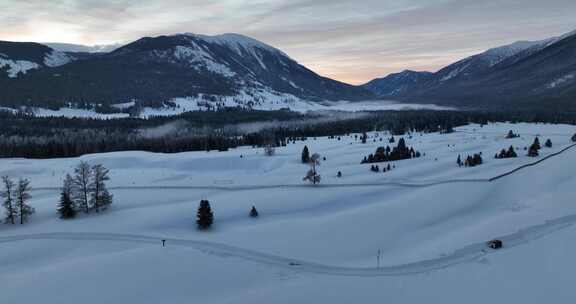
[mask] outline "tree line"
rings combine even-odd
[[[86,162],[81,162],[75,167],[73,175],[67,174],[64,179],[60,194],[60,199],[57,209],[60,218],[65,219],[74,218],[79,212],[88,213],[94,212],[98,213],[105,210],[112,204],[113,196],[107,189],[106,183],[109,179],[109,170],[100,164],[91,165]],[[8,176],[3,176],[0,196],[4,210],[4,223],[9,224],[24,224],[29,220],[30,216],[35,213],[35,209],[28,202],[32,198],[31,191],[30,180],[25,178],[21,178],[15,181]]]
[[[155,117],[148,119],[139,119],[133,118],[108,120],[57,118],[42,118],[0,111],[0,157],[54,158],[59,157],[75,157],[86,154],[133,150],[168,153],[209,150],[223,151],[240,146],[269,147],[285,145],[289,142],[317,136],[340,136],[352,133],[361,133],[371,131],[389,131],[394,135],[402,135],[408,132],[450,132],[455,127],[473,123],[485,124],[489,122],[518,121],[529,122],[576,123],[576,119],[571,115],[535,113],[502,113],[459,111],[384,111],[332,120],[321,119],[315,114],[303,115],[287,111],[251,111],[235,109],[230,109],[217,112],[191,112],[173,117]],[[279,123],[275,126],[246,131],[236,126],[243,123],[263,122],[292,122],[288,124]],[[158,128],[177,122],[184,122],[171,132],[150,136],[148,130]]]

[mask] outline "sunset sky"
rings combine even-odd
[[[355,84],[363,83],[373,78],[407,69],[434,71],[451,62],[489,48],[519,40],[536,40],[559,35],[576,29],[576,0],[570,0],[366,0],[279,0],[275,1],[205,0],[120,0],[109,1],[87,0],[0,0],[0,40],[73,43],[90,45],[97,44],[126,43],[144,36],[190,32],[205,34],[216,34],[232,32],[248,35],[278,48],[309,68],[325,76]]]

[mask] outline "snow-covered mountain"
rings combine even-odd
[[[55,68],[39,70],[32,74],[11,81],[13,89],[0,93],[0,105],[19,106],[13,101],[26,100],[32,105],[53,108],[76,104],[84,108],[92,104],[109,105],[136,101],[136,106],[161,107],[174,104],[170,101],[177,98],[210,103],[213,107],[226,106],[258,107],[265,108],[269,105],[300,101],[311,102],[370,99],[375,96],[363,88],[339,82],[319,75],[301,65],[280,50],[248,37],[237,34],[228,34],[209,36],[187,33],[167,36],[146,37],[121,47],[109,53],[84,57]]]
[[[391,97],[398,96],[411,90],[411,89],[431,80],[434,74],[430,72],[422,72],[407,70],[398,73],[394,73],[382,78],[374,79],[363,86],[380,97]]]
[[[122,44],[113,44],[93,45],[91,46],[75,44],[63,43],[41,43],[56,50],[61,52],[70,53],[105,53],[113,51],[118,48],[122,46]]]
[[[12,42],[0,41],[0,78],[16,78],[27,73],[32,70],[38,70],[43,68],[56,67],[66,64],[72,61],[72,57],[62,52],[57,51],[44,45],[36,43],[32,43]]]
[[[576,82],[574,78],[576,74],[576,31],[560,36],[538,41],[520,41],[500,47],[494,48],[451,64],[411,86],[407,89],[404,83],[396,81],[395,74],[367,83],[364,87],[382,97],[392,97],[404,101],[439,103],[477,107],[492,107],[505,108],[514,107],[520,104],[541,107],[545,104],[550,109],[549,101],[553,100],[559,102],[552,104],[559,110],[576,107]],[[393,96],[388,92],[398,92]]]

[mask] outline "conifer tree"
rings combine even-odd
[[[548,148],[552,148],[552,143],[550,139],[547,139],[546,143],[545,141],[545,146]]]
[[[301,157],[302,163],[308,163],[310,160],[310,154],[309,150],[307,146],[304,146]]]
[[[65,219],[74,218],[76,214],[76,211],[74,203],[72,199],[73,190],[72,187],[72,182],[73,184],[72,178],[68,173],[64,180],[60,195],[60,202],[58,206],[58,211],[61,219]]]
[[[536,157],[539,156],[538,149],[539,151],[539,147],[538,147],[535,142],[534,144],[532,144],[528,150],[528,156],[532,157]]]
[[[259,216],[259,214],[255,207],[256,206],[252,206],[250,213],[250,216],[254,218]]]
[[[212,225],[213,221],[213,214],[208,200],[201,200],[197,213],[197,221],[198,229],[202,230],[207,229]]]
[[[540,138],[536,137],[532,145],[534,148],[538,150],[541,149],[541,145],[540,144],[539,139]]]
[[[520,136],[516,134],[511,130],[510,129],[506,137],[507,138],[509,139],[518,137]]]
[[[20,219],[20,224],[24,224],[28,219],[35,211],[35,209],[31,207],[28,203],[28,201],[31,197],[30,193],[29,193],[31,189],[30,185],[30,181],[28,179],[24,179],[20,178],[16,190],[16,205]]]
[[[16,219],[18,214],[17,211],[16,204],[14,201],[14,197],[16,189],[15,183],[7,176],[2,176],[2,183],[4,188],[0,195],[3,199],[3,206],[5,209],[5,218],[4,222],[6,223],[15,224]]]
[[[507,152],[506,151],[506,156],[509,158],[513,158],[517,157],[517,153],[515,151],[513,146],[510,146]]]
[[[573,141],[571,142],[576,142],[576,134],[574,134],[571,139]]]

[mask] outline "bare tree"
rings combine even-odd
[[[321,157],[318,153],[314,153],[310,158],[308,162],[311,168],[309,170],[303,180],[307,180],[313,184],[317,184],[321,182],[321,177],[318,173],[317,168],[320,164],[320,161]]]
[[[0,197],[2,197],[4,201],[3,202],[3,206],[6,211],[5,223],[9,223],[14,224],[17,216],[17,209],[14,202],[14,195],[16,184],[7,176],[2,176],[2,182],[5,189],[0,193]]]
[[[265,155],[269,156],[273,156],[275,153],[275,147],[271,144],[267,144],[264,148]]]
[[[92,174],[92,169],[87,162],[82,161],[74,170],[73,184],[74,194],[73,196],[75,203],[87,213],[90,211],[90,203],[89,199],[90,191],[90,182]]]
[[[20,218],[20,224],[24,224],[27,220],[29,216],[35,212],[35,209],[29,205],[28,206],[28,201],[31,197],[30,193],[29,193],[31,189],[30,185],[30,181],[28,179],[24,179],[20,178],[16,190],[16,205]]]
[[[112,195],[108,191],[104,182],[110,179],[108,175],[110,171],[103,166],[104,165],[99,164],[92,167],[92,179],[89,188],[91,190],[90,205],[97,213],[102,209],[106,209],[112,202]]]

